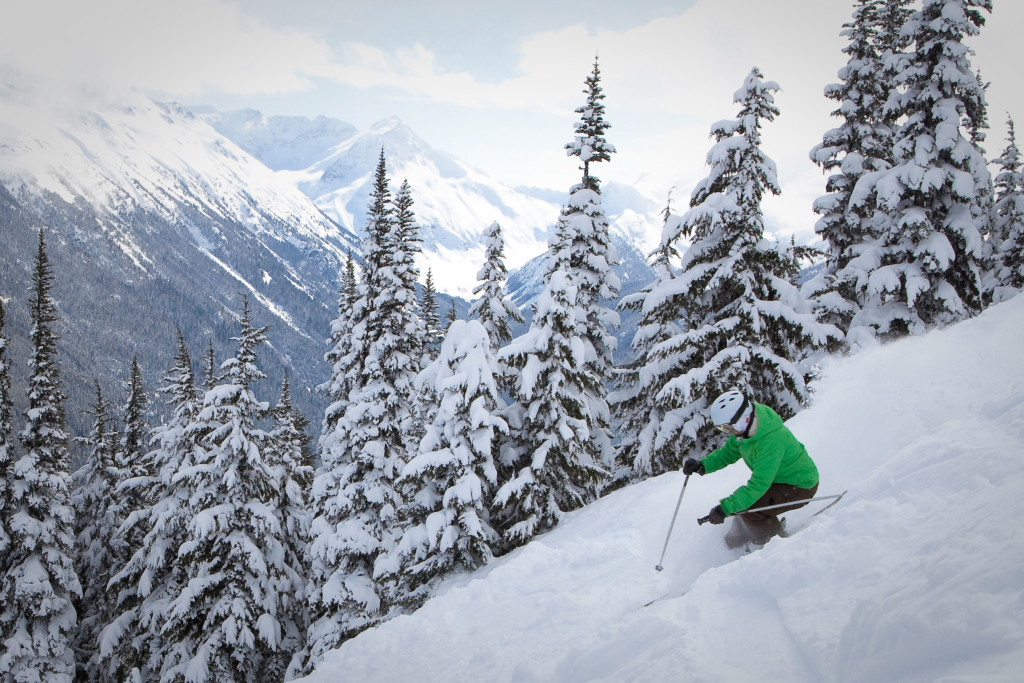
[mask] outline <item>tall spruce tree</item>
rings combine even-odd
[[[583,316],[577,306],[577,292],[565,271],[557,270],[550,274],[544,290],[537,300],[535,314],[529,330],[500,351],[500,360],[518,371],[508,420],[513,437],[503,446],[498,465],[502,483],[495,495],[492,507],[495,527],[503,534],[502,552],[526,543],[535,536],[556,526],[566,513],[594,501],[609,472],[601,465],[599,452],[591,433],[591,426],[601,423],[591,412],[594,404],[589,398],[603,389],[587,360],[585,346],[580,340],[578,320]]]
[[[7,357],[9,346],[9,339],[5,336],[6,314],[2,296],[0,296],[0,581],[9,574],[9,551],[11,538],[7,528],[9,511],[13,509],[12,468],[15,455],[13,439],[13,398],[11,392],[11,382],[9,361]],[[0,620],[0,643],[6,640],[4,625]]]
[[[169,642],[160,677],[169,679],[254,681],[271,680],[280,673],[279,660],[288,661],[283,623],[292,577],[286,563],[286,542],[277,503],[280,498],[278,479],[269,459],[269,435],[258,426],[268,407],[256,399],[252,384],[265,376],[256,365],[258,347],[265,341],[267,329],[253,327],[248,301],[243,298],[236,355],[221,364],[221,377],[217,386],[206,392],[199,414],[187,431],[202,434],[197,462],[177,474],[189,489],[190,514],[186,521],[185,541],[178,552],[182,571],[189,581],[169,602],[162,634]]]
[[[824,269],[804,287],[807,296],[812,299],[820,320],[834,324],[848,333],[853,316],[861,309],[860,287],[878,258],[878,234],[874,202],[851,202],[857,184],[862,176],[890,169],[893,129],[884,108],[893,86],[885,76],[882,50],[892,50],[898,43],[880,47],[880,34],[893,30],[883,26],[883,0],[858,0],[851,21],[845,24],[842,34],[850,41],[843,51],[849,57],[847,63],[839,72],[840,82],[826,87],[824,95],[840,104],[832,115],[842,119],[842,125],[825,133],[823,141],[811,151],[811,159],[830,174],[826,184],[827,194],[815,201],[814,210],[821,216],[814,229],[825,243],[826,260]]]
[[[78,680],[95,681],[107,680],[99,655],[99,633],[112,620],[115,613],[115,594],[108,590],[108,582],[129,557],[128,542],[117,533],[124,521],[124,507],[117,489],[120,471],[117,460],[117,435],[111,423],[109,402],[104,398],[98,380],[95,384],[96,398],[90,413],[93,417],[92,430],[82,441],[86,449],[85,464],[72,475],[75,487],[71,498],[75,514],[76,544],[76,569],[82,584],[82,598],[77,602],[78,626],[75,642],[78,666]]]
[[[650,457],[676,463],[689,454],[704,451],[717,433],[707,419],[706,407],[723,391],[739,387],[753,400],[772,405],[785,419],[794,414],[807,399],[807,370],[800,364],[813,350],[839,343],[843,334],[833,326],[818,323],[793,283],[798,271],[797,258],[804,252],[789,245],[774,245],[765,238],[761,200],[766,192],[779,193],[775,164],[761,149],[761,127],[778,115],[773,96],[779,85],[764,81],[758,68],[753,69],[733,98],[741,106],[737,119],[718,122],[711,129],[716,142],[707,155],[709,174],[692,192],[690,210],[682,216],[669,218],[663,234],[663,249],[690,239],[691,244],[683,256],[680,275],[649,295],[650,308],[672,302],[684,324],[680,333],[656,346],[648,356],[648,365],[658,369],[664,381],[656,396],[663,415]]]
[[[405,429],[410,428],[413,361],[406,352],[407,335],[415,332],[403,324],[411,319],[407,308],[415,305],[415,297],[407,298],[400,287],[404,282],[394,268],[398,239],[383,149],[376,170],[368,209],[363,273],[347,324],[351,332],[332,371],[332,387],[343,383],[350,387],[344,410],[329,412],[320,441],[321,463],[313,483],[309,596],[310,624],[307,670],[321,660],[325,652],[386,616],[394,596],[393,567],[377,567],[394,546],[398,511],[402,502],[394,483],[407,459]]]
[[[110,586],[117,599],[113,602],[116,616],[105,628],[100,640],[100,654],[104,661],[104,672],[119,680],[158,680],[171,649],[188,647],[163,636],[167,613],[171,601],[179,596],[190,578],[188,564],[177,553],[188,541],[188,525],[192,515],[189,480],[178,475],[188,471],[204,458],[198,443],[206,434],[191,427],[199,416],[200,404],[192,362],[182,334],[178,329],[174,365],[163,375],[158,391],[169,411],[169,418],[152,432],[153,449],[146,455],[154,476],[148,479],[136,479],[122,485],[128,487],[144,487],[151,502],[147,508],[131,512],[124,525],[141,538],[141,544],[112,578]]]
[[[666,382],[665,371],[673,372],[674,366],[658,358],[660,345],[682,332],[681,310],[675,296],[670,294],[676,274],[672,263],[679,261],[675,245],[663,243],[652,253],[651,263],[656,277],[643,290],[622,299],[618,308],[637,312],[640,317],[632,342],[633,362],[616,370],[616,389],[608,398],[615,411],[616,430],[620,437],[612,486],[617,487],[679,468],[681,464],[678,454],[666,449],[655,449],[655,441],[664,417],[663,406],[657,401],[657,393]],[[667,225],[672,215],[670,202],[662,213],[663,225]]]
[[[432,424],[427,426],[417,455],[404,468],[398,484],[407,489],[403,511],[403,536],[396,550],[401,564],[400,599],[410,607],[418,606],[440,579],[454,572],[475,570],[492,558],[492,547],[499,539],[489,523],[488,506],[497,481],[493,454],[499,434],[507,432],[507,424],[496,413],[502,406],[493,372],[495,365],[489,337],[481,322],[475,320],[454,322],[444,341],[438,358],[420,373],[416,383],[431,385],[431,394],[437,397],[437,409]]]
[[[0,297],[0,577],[7,575],[7,549],[10,544],[10,536],[7,530],[7,510],[11,509],[11,498],[14,494],[10,488],[11,474],[11,463],[14,456],[14,445],[12,441],[14,408],[13,399],[10,393],[10,369],[7,358],[7,352],[10,342],[4,335],[4,328],[7,323],[7,314],[4,310],[2,297]],[[0,629],[0,639],[4,632]]]
[[[438,305],[436,288],[433,280],[432,269],[428,268],[421,299],[420,308],[420,316],[422,320],[424,329],[423,335],[425,351],[425,364],[433,361],[437,354],[444,336],[442,332]]]
[[[268,668],[267,673],[277,680],[288,680],[300,674],[303,663],[308,620],[305,598],[306,550],[310,522],[308,498],[313,476],[312,459],[306,444],[307,440],[304,430],[309,423],[295,408],[292,402],[289,378],[286,372],[282,385],[280,399],[270,412],[274,422],[270,438],[268,461],[277,479],[277,501],[285,553],[285,583],[278,588],[282,601],[282,615],[279,620],[282,627],[282,652]]]
[[[0,579],[0,669],[13,680],[71,680],[75,675],[73,640],[78,619],[72,602],[81,597],[81,587],[74,566],[74,517],[70,498],[71,484],[68,436],[65,425],[65,398],[60,383],[56,326],[59,320],[56,304],[51,295],[54,279],[42,229],[40,233],[29,298],[31,318],[29,376],[27,390],[28,404],[20,437],[21,449],[8,474],[9,497],[3,524],[10,538],[5,556],[6,573]]]
[[[992,238],[996,251],[995,257],[994,280],[987,288],[995,302],[1006,300],[1024,289],[1024,176],[1020,154],[1016,141],[1013,119],[1008,119],[1007,145],[1002,154],[994,163],[1001,169],[995,179],[995,201]]]
[[[981,149],[964,132],[966,118],[972,131],[981,128],[978,118],[984,110],[984,92],[969,62],[970,51],[963,39],[977,34],[984,23],[983,10],[991,11],[991,0],[927,0],[907,21],[902,34],[913,39],[913,46],[894,77],[902,90],[892,93],[887,107],[903,120],[894,138],[894,167],[870,181],[863,196],[886,214],[880,262],[867,279],[864,309],[853,319],[852,326],[862,325],[881,339],[894,338],[957,322],[978,312],[982,306],[982,279],[988,256],[984,236],[990,229],[991,178]]]
[[[480,321],[488,335],[493,351],[508,343],[513,338],[509,326],[513,323],[523,323],[524,319],[517,306],[504,293],[504,284],[507,279],[507,270],[504,263],[504,241],[500,225],[494,221],[485,232],[485,262],[476,276],[479,283],[473,290],[473,294],[479,297],[473,301],[469,310],[469,317]]]

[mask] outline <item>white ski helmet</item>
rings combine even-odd
[[[720,395],[712,404],[710,411],[711,422],[717,428],[723,431],[730,431],[730,428],[734,428],[738,431],[743,432],[749,424],[754,412],[754,405],[739,391],[733,390]]]

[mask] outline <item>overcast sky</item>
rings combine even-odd
[[[754,64],[783,88],[776,98],[782,115],[765,129],[764,149],[777,163],[784,196],[765,202],[770,225],[803,241],[813,235],[810,202],[824,191],[824,177],[806,155],[836,121],[828,116],[834,105],[821,94],[846,60],[840,30],[851,15],[854,0],[622,0],[489,2],[481,0],[393,0],[386,2],[339,0],[157,0],[5,0],[0,33],[0,61],[32,74],[57,92],[79,84],[130,86],[191,105],[211,104],[221,109],[253,107],[267,114],[322,115],[346,120],[365,130],[376,121],[395,114],[435,148],[448,151],[505,183],[567,190],[578,178],[577,163],[566,157],[562,146],[571,139],[585,79],[599,54],[610,140],[620,152],[597,173],[604,181],[641,182],[659,198],[675,185],[675,206],[684,207],[694,183],[705,175],[710,124],[738,113],[732,96]],[[1006,112],[1024,119],[1024,101],[1017,74],[1024,9],[1022,0],[996,0],[986,28],[970,43],[989,90],[991,130],[987,146],[991,158],[1004,149]]]

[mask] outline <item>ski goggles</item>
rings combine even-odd
[[[715,425],[715,428],[720,431],[727,434],[731,434],[734,430],[733,425],[731,424],[722,424],[720,425]]]

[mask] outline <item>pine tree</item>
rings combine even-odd
[[[432,269],[428,268],[420,306],[420,316],[423,322],[424,330],[425,363],[432,362],[438,353],[444,335],[441,330],[441,325],[435,286],[433,280]]]
[[[600,72],[596,58],[593,70],[586,80],[587,103],[576,110],[582,119],[575,125],[576,135],[574,141],[565,145],[569,156],[578,156],[583,163],[583,181],[572,188],[556,229],[556,243],[549,268],[564,268],[576,293],[580,318],[579,335],[585,347],[586,361],[599,383],[598,390],[588,390],[586,398],[591,404],[588,411],[592,421],[588,426],[599,460],[604,466],[611,467],[615,458],[610,435],[610,412],[603,388],[611,381],[616,340],[610,329],[619,324],[619,316],[607,303],[618,298],[620,283],[612,269],[617,263],[617,252],[611,241],[608,221],[604,213],[599,179],[591,174],[591,164],[608,161],[616,149],[604,139],[610,125],[604,119],[604,94],[600,85]]]
[[[402,567],[400,593],[403,604],[418,607],[438,580],[454,572],[475,570],[492,558],[491,548],[499,539],[489,523],[488,505],[496,483],[493,453],[499,433],[507,433],[507,425],[496,413],[502,406],[493,372],[495,364],[488,334],[480,321],[456,321],[449,329],[438,358],[420,373],[416,383],[431,385],[431,394],[438,397],[436,416],[427,428],[417,456],[404,467],[399,484],[408,489],[405,498],[408,502],[402,511],[403,535],[397,549]]]
[[[662,407],[656,399],[657,393],[666,382],[665,372],[673,369],[672,363],[663,363],[658,357],[659,346],[682,332],[681,307],[672,288],[676,275],[672,263],[679,260],[674,244],[662,244],[653,252],[651,265],[655,273],[655,279],[641,291],[622,299],[618,308],[639,313],[640,317],[632,342],[633,363],[617,369],[617,388],[608,398],[615,410],[617,432],[620,436],[613,485],[617,487],[679,468],[681,464],[677,455],[666,449],[655,449],[655,443],[664,415]],[[662,213],[663,226],[672,218],[670,201]]]
[[[13,491],[10,487],[13,477],[12,469],[15,456],[13,438],[13,398],[11,392],[11,383],[9,363],[6,356],[10,340],[4,336],[6,317],[2,296],[0,296],[0,581],[9,574],[8,555],[11,539],[7,529],[8,511],[13,509]],[[0,642],[6,640],[3,622],[0,622]]]
[[[162,634],[169,641],[161,675],[164,679],[183,677],[192,680],[264,680],[279,673],[278,662],[292,655],[284,650],[284,606],[293,578],[285,562],[286,544],[276,503],[280,499],[279,480],[268,458],[269,435],[258,427],[268,407],[255,399],[251,386],[265,375],[256,366],[258,347],[265,341],[267,328],[253,328],[248,301],[243,297],[236,356],[222,363],[219,384],[206,393],[200,413],[186,431],[202,435],[196,463],[177,474],[189,489],[190,514],[186,521],[185,541],[178,552],[182,573],[189,581],[168,603]]]
[[[684,322],[683,331],[652,349],[647,361],[664,380],[655,397],[663,414],[650,459],[676,464],[689,454],[703,451],[717,433],[707,419],[706,407],[719,393],[738,386],[752,399],[773,406],[785,419],[794,414],[807,399],[807,372],[799,363],[816,349],[837,344],[843,335],[834,327],[818,323],[793,283],[803,251],[788,245],[772,245],[765,239],[761,200],[765,192],[779,193],[774,162],[761,150],[761,125],[779,115],[772,96],[779,85],[764,81],[755,67],[734,97],[741,106],[738,119],[716,122],[711,131],[717,142],[707,154],[710,173],[692,192],[690,210],[682,216],[668,219],[663,235],[663,249],[689,239],[692,243],[683,256],[680,274],[649,295],[649,307],[673,305]],[[667,320],[671,307],[659,317]]]
[[[864,310],[854,318],[851,327],[863,326],[880,339],[895,338],[956,322],[977,313],[982,307],[982,278],[988,256],[984,235],[989,231],[991,178],[979,146],[963,134],[965,116],[972,130],[982,129],[978,117],[984,110],[984,92],[969,62],[970,49],[963,44],[964,37],[976,35],[984,22],[982,10],[991,10],[991,0],[926,0],[907,22],[902,35],[912,37],[914,46],[895,78],[904,91],[893,93],[887,106],[903,120],[894,139],[894,167],[871,182],[865,193],[886,216],[879,267],[871,272],[866,285]]]
[[[76,486],[71,497],[75,514],[76,546],[76,570],[81,579],[83,595],[76,605],[79,623],[75,641],[79,668],[78,679],[90,681],[106,680],[99,659],[99,633],[112,620],[115,613],[115,595],[108,591],[108,583],[129,557],[129,544],[117,533],[125,519],[125,509],[117,490],[120,472],[117,460],[117,435],[112,427],[109,415],[110,403],[104,398],[98,380],[95,384],[96,399],[91,411],[93,426],[89,434],[81,440],[87,449],[85,464],[72,476]]]
[[[858,0],[851,22],[844,24],[843,34],[850,42],[843,51],[850,57],[839,73],[840,82],[826,87],[825,95],[840,104],[832,115],[842,119],[842,125],[827,132],[822,142],[811,151],[811,159],[831,174],[826,184],[827,193],[815,202],[814,209],[821,216],[814,229],[826,244],[826,267],[804,288],[814,304],[820,320],[833,324],[848,332],[850,323],[862,304],[859,287],[878,260],[878,235],[874,221],[876,208],[872,202],[853,201],[853,195],[860,177],[890,169],[892,129],[884,108],[893,87],[885,77],[883,56],[880,52],[879,35],[892,29],[882,26],[883,0]],[[882,48],[889,51],[899,46],[887,37],[888,44]]]
[[[148,402],[140,368],[137,359],[133,359],[128,382],[128,396],[122,411],[122,419],[123,427],[118,445],[116,457],[119,474],[118,488],[121,496],[120,504],[126,514],[147,509],[150,503],[149,492],[153,477],[152,466],[148,461],[150,429],[146,421],[146,414]],[[126,540],[133,553],[141,543],[141,534],[134,530],[125,530]]]
[[[327,420],[320,440],[321,464],[314,481],[312,498],[313,520],[311,525],[309,602],[310,618],[309,647],[306,671],[322,658],[325,652],[385,617],[392,604],[394,567],[376,566],[392,550],[401,500],[394,482],[407,459],[405,434],[410,425],[414,360],[406,353],[409,329],[400,325],[411,319],[406,308],[414,305],[415,297],[405,298],[393,264],[398,244],[384,154],[382,149],[368,208],[363,275],[348,323],[351,332],[341,361],[334,364],[331,384],[345,383],[351,388],[343,413],[333,412],[333,425]]]
[[[1019,149],[1016,144],[1013,119],[1008,119],[1008,144],[1000,157],[993,162],[1002,170],[995,177],[995,201],[992,239],[996,248],[996,262],[994,270],[994,281],[985,289],[992,290],[993,301],[1003,301],[1024,290],[1024,176]]]
[[[514,437],[502,450],[499,465],[501,486],[495,495],[492,508],[495,525],[503,535],[502,551],[524,544],[537,535],[553,528],[566,513],[594,501],[608,474],[602,465],[590,428],[599,421],[590,411],[594,404],[589,397],[601,391],[600,382],[587,362],[585,349],[579,337],[577,291],[564,271],[554,271],[537,301],[531,328],[500,351],[500,359],[518,372],[513,397],[517,404],[511,408],[508,421]]]
[[[40,229],[32,286],[29,292],[32,327],[30,334],[31,354],[27,392],[28,404],[20,437],[21,451],[11,468],[7,482],[10,491],[3,526],[10,538],[5,556],[6,573],[0,579],[0,668],[14,680],[69,680],[76,674],[72,642],[77,624],[73,601],[81,597],[81,587],[73,564],[74,534],[68,437],[65,426],[64,395],[60,385],[56,326],[59,321],[56,304],[52,297],[53,276],[43,233]]]
[[[481,283],[473,289],[473,294],[479,296],[471,305],[469,312],[470,317],[480,321],[487,333],[493,350],[500,348],[511,340],[510,323],[522,324],[524,320],[518,308],[504,293],[504,284],[507,279],[507,272],[504,262],[504,243],[500,225],[494,221],[485,232],[486,245],[485,262],[477,275],[477,280]]]
[[[444,327],[445,331],[456,321],[459,319],[459,315],[456,306],[454,298],[452,298],[449,309],[447,313]]]
[[[146,455],[154,476],[147,480],[134,480],[131,485],[144,487],[152,503],[148,508],[131,512],[124,525],[142,538],[140,545],[112,579],[111,589],[116,595],[116,616],[102,632],[100,654],[106,662],[105,667],[118,681],[136,678],[158,680],[171,650],[177,645],[179,659],[188,654],[179,651],[188,646],[164,638],[163,630],[169,603],[181,593],[189,579],[188,566],[178,555],[178,550],[188,542],[188,524],[192,514],[189,481],[179,477],[179,473],[188,471],[203,457],[198,442],[206,435],[202,430],[188,430],[199,415],[200,405],[192,362],[182,334],[178,329],[174,365],[162,378],[158,393],[163,396],[170,413],[169,419],[153,431],[151,443],[156,447]]]
[[[312,459],[308,451],[304,430],[308,423],[292,404],[289,378],[286,372],[282,385],[280,400],[270,411],[274,421],[274,428],[270,435],[269,463],[277,478],[278,497],[276,504],[280,516],[285,554],[286,584],[278,587],[282,600],[282,654],[265,672],[276,680],[289,679],[299,674],[303,661],[303,655],[293,658],[284,656],[304,651],[308,621],[305,600],[306,553],[305,540],[309,535],[310,516],[307,502],[313,476]]]

